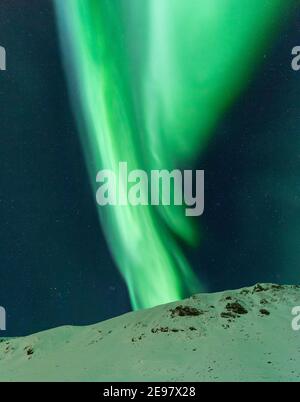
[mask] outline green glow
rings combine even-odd
[[[81,131],[82,141],[93,187],[96,192],[96,172],[102,168],[117,170],[119,161],[127,161],[129,169],[172,169],[190,164],[201,151],[223,113],[246,85],[252,71],[267,42],[268,38],[276,28],[281,14],[290,4],[288,0],[65,0],[56,0],[56,7],[66,64],[66,71],[70,79],[75,111]],[[126,281],[134,308],[142,308],[179,299],[186,295],[201,290],[201,286],[189,266],[176,240],[175,235],[190,244],[197,244],[198,236],[193,221],[185,216],[182,207],[119,206],[105,208],[104,213],[99,212],[110,247],[122,274]]]

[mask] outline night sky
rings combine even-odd
[[[48,0],[0,0],[0,44],[7,50],[7,72],[0,72],[0,167],[0,304],[6,308],[8,317],[6,336],[23,335],[64,324],[90,324],[121,314],[131,309],[126,286],[112,259],[100,226],[76,125],[71,109],[63,67],[52,2]],[[300,243],[300,186],[299,182],[300,160],[300,109],[300,74],[291,70],[291,49],[300,43],[300,10],[295,8],[290,20],[284,22],[282,31],[266,52],[259,69],[242,95],[220,123],[208,148],[196,165],[206,173],[205,212],[199,221],[202,238],[200,249],[186,251],[193,268],[206,283],[210,291],[239,287],[260,282],[299,283]]]

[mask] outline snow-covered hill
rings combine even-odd
[[[281,286],[267,284],[239,290],[212,294],[200,294],[183,301],[167,304],[150,309],[131,313],[88,327],[62,327],[22,338],[0,339],[0,381],[7,381],[184,381],[300,381],[300,332],[292,329],[292,308],[300,304],[300,286]]]

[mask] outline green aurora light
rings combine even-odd
[[[77,118],[92,186],[96,192],[96,174],[99,169],[106,168],[116,170],[120,161],[127,161],[129,169],[172,169],[192,164],[199,155],[223,114],[245,87],[268,42],[279,26],[280,18],[294,0],[68,0],[55,0],[56,9],[65,60],[65,68],[69,79],[74,109]],[[99,214],[111,251],[128,287],[134,309],[145,308],[180,299],[203,288],[192,271],[178,243],[178,238],[191,245],[197,245],[199,238],[198,231],[193,220],[185,216],[183,208],[171,206],[167,207],[135,206],[99,208]]]

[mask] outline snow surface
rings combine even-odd
[[[292,308],[300,304],[300,287],[264,284],[239,290],[210,294],[199,294],[185,300],[123,315],[98,324],[84,327],[76,327],[66,326],[46,331],[22,338],[0,339],[0,381],[252,381],[300,381],[300,332],[292,329]]]

